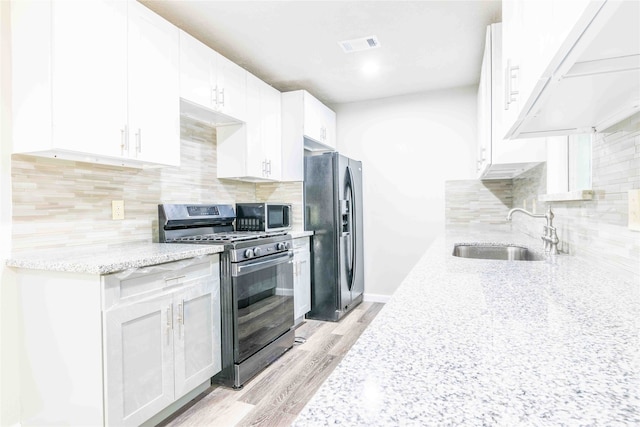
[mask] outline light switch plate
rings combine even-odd
[[[628,190],[628,228],[635,231],[640,231],[640,189],[633,190]]]
[[[123,220],[124,218],[124,201],[122,200],[113,200],[112,203],[112,219],[115,220]]]

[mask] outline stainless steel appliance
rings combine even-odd
[[[312,251],[312,307],[306,318],[336,321],[362,301],[364,286],[363,258],[362,163],[334,152],[315,156],[305,157],[304,178],[305,230],[314,231]]]
[[[233,230],[234,213],[232,205],[201,205],[163,204],[158,206],[159,216],[159,241],[164,243],[223,244],[225,249],[221,254],[221,301],[222,371],[213,378],[214,382],[238,388],[294,345],[294,333],[293,270],[291,236],[284,231],[256,232],[239,232]]]
[[[292,210],[291,204],[273,203],[236,203],[236,230],[241,231],[276,231],[287,230],[291,228]]]

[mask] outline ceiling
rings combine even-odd
[[[305,89],[328,105],[382,98],[425,91],[478,84],[486,26],[501,21],[501,0],[442,1],[245,1],[141,0],[145,5],[231,60],[281,91]],[[345,54],[338,41],[377,35],[381,47]],[[369,73],[362,71],[365,66],[370,68]]]

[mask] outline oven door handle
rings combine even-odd
[[[288,262],[293,258],[293,251],[289,251],[280,255],[269,256],[267,260],[263,260],[261,261],[257,260],[253,262],[232,264],[232,271],[231,273],[232,277],[237,277],[280,264]]]

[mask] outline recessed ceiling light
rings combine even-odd
[[[373,76],[379,73],[380,67],[378,63],[376,62],[370,61],[365,63],[362,67],[362,73],[366,76]]]
[[[380,44],[376,36],[369,36],[361,38],[342,41],[338,42],[341,47],[345,53],[349,53],[366,50],[372,49],[380,47]]]

